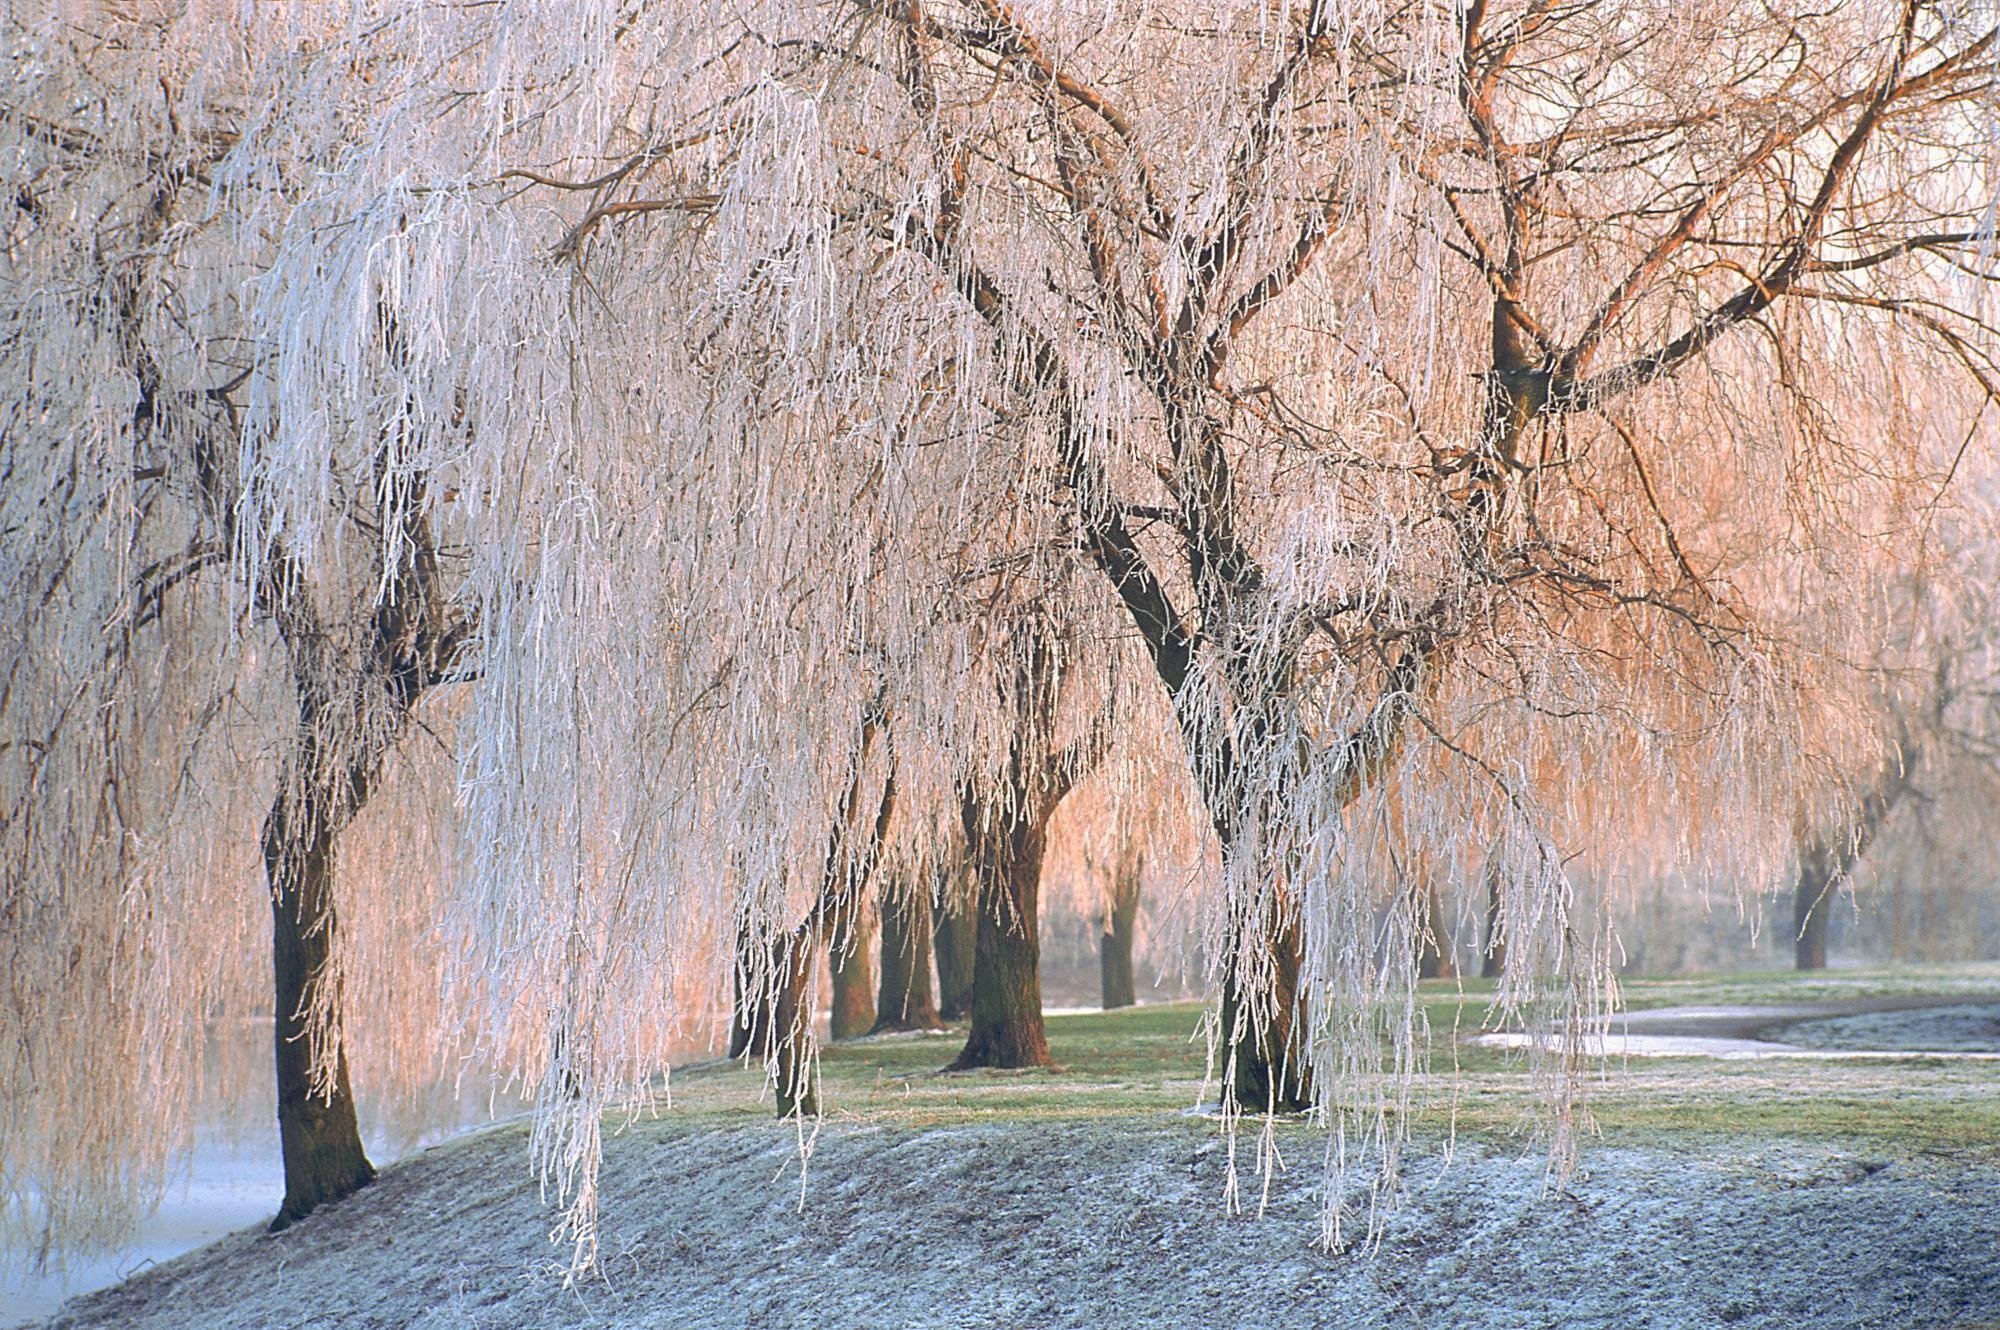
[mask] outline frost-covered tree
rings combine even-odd
[[[1000,824],[963,815],[962,790],[1039,814],[1041,787],[1012,779],[1083,735],[1136,655],[1170,724],[1221,853],[1222,882],[1202,900],[1225,1098],[1236,1109],[1311,1108],[1395,1156],[1397,1087],[1419,1058],[1412,974],[1423,913],[1382,857],[1408,846],[1451,898],[1494,884],[1506,1007],[1572,1036],[1603,992],[1599,947],[1571,910],[1566,854],[1624,855],[1678,825],[1675,857],[1774,873],[1801,764],[1800,686],[1841,672],[1795,603],[1838,604],[1845,570],[1947,487],[1954,452],[1990,436],[1983,398],[1880,435],[1864,423],[1942,373],[1991,398],[1992,15],[1975,3],[1695,6],[1640,0],[1448,4],[898,3],[403,5],[125,14],[9,39],[70,45],[98,88],[82,101],[20,60],[4,117],[15,169],[88,110],[93,133],[154,134],[207,154],[167,223],[48,255],[26,208],[9,259],[9,327],[35,328],[70,264],[145,272],[155,357],[230,432],[210,582],[221,613],[283,621],[288,588],[309,586],[341,662],[337,759],[264,747],[273,773],[370,772],[411,718],[396,680],[454,673],[456,783],[410,813],[453,846],[425,877],[439,1026],[539,1089],[533,1150],[589,1259],[602,1110],[646,1093],[673,1043],[712,1030],[716,992],[804,1007],[822,927],[900,853]],[[7,368],[10,447],[42,476],[124,477],[145,376],[94,303],[72,301],[87,351],[44,373],[17,331]],[[54,523],[29,546],[73,600],[9,599],[10,620],[80,647],[138,593],[91,531]],[[1048,613],[1087,663],[1051,727],[1013,682],[1037,654],[965,608],[983,586],[1063,587]],[[84,923],[27,935],[40,965],[119,956],[142,924],[120,906],[130,866],[111,855],[65,880]],[[20,183],[56,218],[142,217],[155,161],[83,140],[66,147],[97,184]],[[202,703],[172,697],[131,729],[58,735],[154,779],[181,768]],[[363,988],[391,952],[341,941],[390,909],[391,865],[346,863],[328,970]],[[786,1107],[808,1107],[812,1050],[804,1021],[779,1019],[770,1066]],[[4,776],[12,805],[82,817],[103,783],[50,785],[27,766]],[[186,637],[197,699],[267,659]],[[185,880],[165,841],[80,830],[65,843],[142,855],[151,882]],[[158,897],[161,937],[201,939],[228,902]],[[177,1019],[228,964],[221,952],[163,978]],[[43,1089],[17,1080],[32,1128],[6,1137],[7,1162],[51,1139]],[[297,669],[287,712],[245,717],[248,733],[300,733]],[[1561,1115],[1578,1040],[1541,1064]],[[94,1016],[123,1039],[169,1007]],[[169,91],[126,51],[179,60]],[[30,1021],[60,1000],[55,982],[17,1004]],[[338,1084],[337,1044],[319,1039],[319,1084]],[[105,697],[142,703],[131,671]]]
[[[262,522],[244,460],[272,430],[271,407],[253,401],[272,341],[242,289],[268,258],[213,207],[240,132],[245,56],[196,26],[105,19],[102,27],[60,24],[7,34],[14,60],[5,119],[14,207],[6,269],[5,463],[10,557],[5,699],[7,903],[21,965],[10,970],[8,1106],[35,1156],[8,1157],[8,1213],[59,1238],[94,1229],[87,1193],[144,1191],[188,1127],[180,1109],[198,1071],[203,1019],[239,978],[245,852],[254,848],[269,899],[268,969],[285,1192],[279,1227],[373,1178],[358,1132],[343,1037],[346,952],[339,943],[340,847],[429,690],[449,680],[468,625],[449,603],[448,572],[428,510],[426,460],[408,451],[408,420],[438,406],[397,391],[407,346],[391,308],[364,309],[365,330],[347,350],[376,377],[371,400],[318,405],[312,428],[350,433],[356,447],[318,473],[319,519],[338,529],[330,542]],[[152,1136],[107,1085],[168,1086],[165,1131]],[[52,1069],[88,1061],[102,1071],[75,1080]],[[50,1007],[86,1014],[54,1022]]]

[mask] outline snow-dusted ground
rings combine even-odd
[[[1842,1049],[1866,1048],[1919,1052],[1991,1053],[2000,1049],[2000,1004],[1965,1004],[1918,1011],[1885,1011],[1809,1020],[1787,1025],[1782,1032],[1787,1042],[1811,1048]]]
[[[1678,1147],[1587,1149],[1584,1173],[1561,1195],[1547,1195],[1540,1151],[1462,1140],[1448,1168],[1437,1151],[1415,1153],[1377,1252],[1329,1255],[1315,1248],[1320,1135],[1289,1125],[1281,1138],[1292,1166],[1264,1219],[1228,1218],[1222,1202],[1225,1148],[1212,1121],[1171,1116],[1114,1122],[1066,1121],[918,1130],[836,1120],[822,1133],[801,1212],[795,1135],[768,1121],[707,1128],[675,1117],[643,1124],[607,1142],[603,1266],[584,1286],[567,1289],[525,1161],[524,1129],[516,1123],[445,1143],[387,1169],[377,1186],[276,1238],[261,1231],[280,1194],[273,1140],[205,1151],[133,1248],[71,1273],[74,1289],[132,1280],[75,1302],[53,1325],[168,1330],[276,1326],[491,1330],[543,1326],[1027,1326],[1281,1323],[1287,1326],[2000,1326],[2000,1146],[1969,1155],[1751,1138]],[[1688,1007],[1631,1013],[1612,1037],[1678,1054],[1831,1057],[1994,1056],[2000,1049],[2000,1003],[1874,997],[1790,1007]],[[47,1281],[0,1306],[14,1315],[47,1315],[61,1290]],[[233,1229],[213,1247],[166,1259]]]
[[[1537,1327],[1933,1327],[2000,1321],[2000,1162],[1765,1141],[1750,1155],[1725,1148],[1597,1149],[1567,1191],[1547,1195],[1540,1152],[1462,1142],[1448,1167],[1436,1152],[1414,1154],[1378,1250],[1329,1254],[1316,1247],[1316,1136],[1288,1127],[1293,1166],[1264,1217],[1227,1217],[1221,1201],[1226,1148],[1212,1123],[1169,1117],[1131,1121],[1066,1121],[920,1130],[833,1123],[821,1135],[802,1212],[793,1132],[777,1122],[704,1129],[663,1119],[611,1140],[606,1159],[601,1273],[566,1289],[524,1161],[524,1129],[508,1125],[426,1151],[388,1169],[377,1185],[277,1237],[248,1230],[73,1304],[53,1325],[168,1330],[292,1327],[500,1330],[513,1327],[1142,1326],[1199,1325]]]

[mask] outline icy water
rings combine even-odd
[[[266,1096],[259,1102],[241,1104],[227,1130],[218,1126],[205,1134],[182,1172],[168,1185],[159,1208],[140,1224],[131,1242],[106,1255],[68,1260],[62,1268],[34,1274],[17,1252],[0,1252],[0,1330],[40,1322],[69,1297],[117,1284],[159,1264],[239,1230],[266,1222],[277,1212],[284,1190],[273,1104],[262,1068],[268,1062],[271,1033],[268,1022],[233,1023],[218,1032],[209,1055],[256,1069],[249,1081]],[[449,1139],[520,1111],[523,1104],[479,1080],[456,1094],[442,1082],[424,1103],[391,1120],[370,1103],[362,1086],[358,1108],[369,1158],[379,1168],[418,1149]]]
[[[185,1178],[170,1185],[158,1210],[141,1224],[131,1244],[97,1259],[71,1259],[64,1270],[23,1277],[17,1269],[0,1276],[0,1326],[15,1327],[48,1317],[68,1296],[117,1284],[155,1265],[274,1215],[284,1192],[275,1129],[264,1138],[211,1142],[197,1149]],[[371,1156],[382,1162],[386,1155],[377,1152]]]

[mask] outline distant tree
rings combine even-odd
[[[1146,857],[1144,847],[1129,842],[1117,858],[1109,881],[1099,940],[1101,1004],[1106,1011],[1136,1004],[1133,951]]]
[[[950,883],[943,888],[933,911],[933,935],[939,987],[939,1011],[942,1020],[951,1021],[966,1019],[970,1015],[973,989],[976,915],[967,890]]]
[[[880,985],[872,1033],[938,1029],[944,1021],[938,1008],[932,972],[932,901],[927,882],[884,881],[879,897],[880,929]]]

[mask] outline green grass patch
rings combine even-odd
[[[1896,1143],[1913,1150],[2000,1151],[2000,1064],[1926,1059],[1836,1061],[1776,1060],[1738,1062],[1679,1057],[1614,1060],[1592,1067],[1586,1078],[1586,1110],[1607,1142],[1701,1141],[1728,1136],[1803,1137]],[[830,1118],[907,1127],[1118,1118],[1169,1119],[1215,1097],[1215,1085],[1203,1086],[1208,1055],[1200,1003],[1048,1017],[1053,1070],[946,1072],[964,1033],[886,1037],[828,1046],[821,1052],[822,1104]],[[1490,980],[1426,982],[1419,997],[1430,1032],[1428,1068],[1411,1086],[1412,1129],[1421,1134],[1511,1135],[1531,1130],[1542,1114],[1524,1054],[1472,1045],[1467,1039],[1492,1023]],[[1637,979],[1621,985],[1627,1007],[1785,1005],[1844,999],[1933,996],[2000,1001],[2000,964],[1795,974],[1787,972]],[[714,1061],[674,1074],[672,1100],[676,1115],[718,1122],[767,1116],[773,1111],[760,1069]]]

